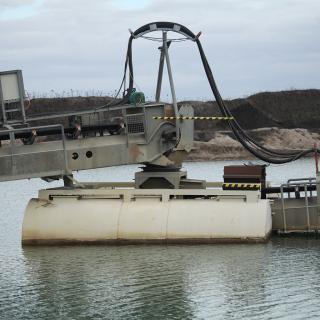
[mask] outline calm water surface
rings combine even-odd
[[[0,319],[269,319],[320,319],[320,239],[292,238],[274,238],[268,244],[250,245],[144,246],[97,246],[21,248],[20,241],[23,212],[29,198],[36,196],[38,189],[59,184],[48,184],[38,179],[27,181],[0,183]],[[278,185],[290,177],[314,176],[314,166],[312,160],[303,160],[284,166],[272,166],[267,169],[268,179]],[[102,169],[78,173],[75,178],[84,181],[130,181],[138,166],[127,166]],[[236,162],[206,162],[185,164],[191,178],[206,179],[210,181],[222,181],[223,165]]]

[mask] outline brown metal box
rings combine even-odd
[[[224,183],[261,183],[262,190],[266,185],[266,166],[264,165],[232,165],[230,166],[225,166],[224,169]]]

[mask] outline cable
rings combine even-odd
[[[132,52],[132,44],[133,36],[131,35],[128,41],[128,44],[126,57],[123,75],[122,81],[120,86],[115,97],[108,103],[97,108],[96,109],[96,110],[104,108],[109,107],[115,106],[128,103],[129,102],[129,98],[133,88],[133,73]],[[128,67],[129,69],[129,85],[128,89],[124,91],[124,93],[123,98],[119,100],[117,98],[119,95],[123,86],[125,86],[126,77]]]
[[[290,162],[298,159],[308,154],[315,152],[320,153],[320,149],[314,148],[304,150],[286,151],[278,151],[267,148],[257,142],[245,132],[233,116],[231,112],[226,105],[221,96],[217,86],[211,69],[205,54],[201,43],[199,39],[200,33],[197,36],[187,28],[182,25],[170,22],[154,22],[145,25],[132,32],[128,42],[128,46],[127,51],[123,78],[119,89],[114,99],[108,104],[102,107],[114,106],[128,103],[134,84],[134,78],[132,56],[132,40],[141,37],[148,40],[157,41],[161,41],[160,38],[145,36],[146,33],[157,31],[172,31],[182,34],[185,38],[177,38],[171,40],[178,42],[180,41],[191,40],[196,42],[202,62],[211,90],[219,107],[220,111],[224,117],[230,117],[234,120],[228,120],[229,126],[236,138],[243,146],[247,150],[261,160],[268,163],[279,164]],[[119,94],[123,86],[125,87],[126,82],[127,68],[129,73],[129,84],[128,89],[124,91],[123,98],[119,100],[115,101]]]
[[[241,127],[238,122],[234,119],[229,121],[229,125],[239,142],[250,152],[260,159],[266,162],[273,163],[284,163],[296,160],[310,153],[315,152],[320,153],[320,149],[314,149],[300,150],[289,152],[280,152],[268,149],[254,141]],[[232,117],[232,114],[225,104],[220,94],[216,84],[210,67],[200,41],[197,37],[196,41],[205,71],[212,91],[220,110],[224,116]]]

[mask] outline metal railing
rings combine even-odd
[[[307,178],[298,178],[288,179],[287,181],[287,185],[291,186],[295,186],[298,183],[302,184],[301,183],[304,185],[305,184],[312,186],[311,185],[316,182],[316,178],[314,177],[309,177]],[[310,196],[312,196],[312,190],[310,190]],[[290,191],[288,194],[288,198],[290,198]]]
[[[11,150],[11,157],[15,156],[14,152],[15,148],[15,139],[16,141],[15,134],[18,133],[23,132],[27,132],[35,130],[35,131],[43,129],[48,129],[59,128],[61,132],[62,152],[63,150],[64,160],[64,169],[65,173],[69,173],[68,164],[68,160],[66,146],[66,139],[64,130],[64,126],[61,124],[56,124],[52,125],[48,125],[38,126],[19,128],[10,128],[10,126],[5,126],[9,129],[5,130],[1,130],[1,131],[6,133],[9,135],[9,139],[10,143],[9,145]]]
[[[312,186],[316,182],[316,178],[311,177],[307,178],[303,178],[291,179],[287,180],[287,183],[280,185],[281,199],[281,204],[283,224],[283,230],[285,234],[287,232],[287,228],[286,211],[294,209],[305,209],[306,218],[307,222],[307,229],[309,233],[311,231],[310,216],[310,208],[319,208],[320,206],[318,203],[315,205],[310,205],[309,200],[313,195],[311,187],[308,191],[308,186]],[[294,187],[295,193],[299,193],[300,198],[300,192],[304,192],[304,206],[286,207],[285,204],[285,193],[289,196],[286,198],[290,199],[290,193],[293,191],[284,191],[284,189],[289,187]],[[309,196],[308,194],[309,191]]]

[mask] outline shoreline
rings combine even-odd
[[[252,136],[259,143],[268,148],[278,151],[286,151],[299,150],[309,148],[313,148],[315,143],[320,147],[320,129],[305,129],[301,128],[291,129],[285,129],[272,127],[270,128],[263,128],[251,130],[247,130],[248,134]],[[194,144],[195,149],[190,152],[186,160],[191,161],[229,160],[253,160],[257,158],[248,152],[239,142],[234,139],[232,133],[229,131],[213,131],[210,141],[195,141]],[[206,133],[210,136],[210,132]]]

